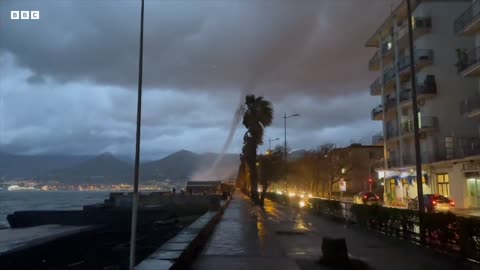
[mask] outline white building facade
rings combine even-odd
[[[479,140],[478,126],[461,114],[457,104],[464,102],[466,97],[477,93],[479,82],[474,80],[465,79],[457,73],[458,48],[473,48],[474,40],[470,37],[456,34],[452,28],[459,16],[472,5],[471,0],[410,0],[412,5],[412,15],[415,75],[416,88],[417,92],[418,116],[413,115],[411,93],[412,79],[410,68],[407,11],[406,1],[402,1],[391,13],[386,20],[368,40],[365,46],[376,48],[376,52],[369,62],[369,70],[379,72],[379,78],[372,83],[370,90],[371,95],[380,97],[380,104],[372,110],[372,120],[383,121],[384,168],[380,171],[385,180],[385,196],[392,201],[403,203],[417,196],[417,178],[415,172],[415,159],[413,127],[413,117],[419,118],[421,158],[423,174],[422,179],[424,194],[437,193],[453,198],[459,208],[475,207],[465,197],[467,193],[467,182],[461,165],[457,165],[464,158],[473,156],[477,151]]]

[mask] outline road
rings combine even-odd
[[[319,266],[316,262],[320,259],[322,252],[321,244],[324,237],[345,238],[347,242],[350,257],[356,260],[365,262],[370,267],[362,269],[415,270],[436,269],[434,270],[480,269],[477,264],[471,264],[465,261],[457,261],[448,256],[439,254],[429,249],[404,241],[389,237],[355,226],[350,226],[314,215],[304,210],[266,201],[264,210],[253,206],[245,196],[236,193],[233,199],[197,261],[193,264],[193,269],[226,269],[230,270],[243,269],[300,269],[304,270],[315,269],[331,269]]]

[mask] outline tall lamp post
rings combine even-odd
[[[130,250],[130,254],[129,269],[133,270],[135,265],[136,234],[137,223],[138,201],[139,168],[140,152],[141,124],[141,116],[142,94],[143,66],[143,39],[144,17],[144,0],[141,0],[140,32],[139,47],[139,58],[138,81],[137,113],[136,126],[136,142],[135,155],[134,178],[134,186],[132,202],[132,212],[131,229]]]
[[[286,127],[287,119],[293,117],[297,117],[301,115],[299,114],[294,114],[287,116],[286,111],[284,114],[284,153],[285,169],[284,167],[285,173],[285,188],[288,193],[287,186],[287,177],[288,173],[287,168],[288,168],[287,149],[287,138]]]
[[[269,152],[271,152],[271,143],[274,141],[280,140],[280,138],[277,138],[273,139],[269,138]]]
[[[417,100],[416,84],[415,59],[414,54],[413,33],[412,18],[411,1],[407,0],[407,4],[408,36],[409,43],[410,63],[410,68],[412,104],[413,117],[414,129],[414,138],[416,162],[417,193],[418,203],[420,213],[424,212],[423,188],[422,177],[422,167],[421,160],[419,128],[419,118]],[[420,214],[420,226],[421,242],[424,242],[425,238],[422,214]]]

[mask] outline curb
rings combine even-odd
[[[225,210],[228,206],[233,197],[230,197],[219,209],[218,211],[209,211],[204,214],[187,227],[182,230],[175,236],[166,242],[158,249],[135,267],[135,270],[147,270],[154,269],[158,270],[171,269],[186,269],[194,260],[199,254],[207,242],[221,218]]]

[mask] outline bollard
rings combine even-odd
[[[321,259],[322,262],[328,265],[340,265],[340,264],[344,265],[349,263],[349,259],[348,254],[346,242],[344,238],[335,239],[333,238],[324,237],[322,243],[322,248],[323,256]]]
[[[372,270],[374,269],[364,262],[357,259],[353,259],[349,257],[345,238],[332,238],[324,237],[322,241],[322,249],[323,255],[318,262],[320,265],[326,266],[330,269],[341,270]]]

